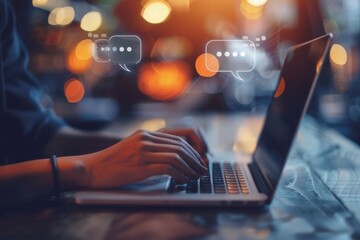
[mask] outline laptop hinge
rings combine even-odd
[[[253,177],[253,179],[257,188],[260,193],[270,194],[272,192],[271,188],[263,177],[255,161],[254,161],[248,165],[249,167],[249,169]]]

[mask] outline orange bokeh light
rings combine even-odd
[[[215,75],[219,69],[220,65],[218,60],[213,54],[205,53],[203,54],[202,54],[196,59],[195,66],[197,72],[200,76],[207,77],[211,77]],[[209,70],[207,66],[209,66],[209,67],[212,71]]]
[[[281,78],[281,80],[275,93],[275,98],[277,98],[281,96],[285,90],[286,84],[284,78]]]
[[[75,103],[81,101],[83,98],[85,93],[85,89],[83,83],[77,79],[73,78],[72,78],[65,83],[64,89],[64,93],[67,100],[71,103]]]
[[[70,71],[77,74],[83,73],[91,68],[92,60],[91,58],[85,59],[80,59],[77,55],[77,49],[76,47],[72,49],[68,55],[66,64],[69,71]]]
[[[189,66],[184,62],[178,61],[176,62],[148,63],[141,66],[139,73],[138,84],[139,88],[143,93],[152,98],[158,100],[172,100],[180,96],[188,87],[190,83],[191,77],[191,71]]]
[[[93,44],[92,40],[88,39],[86,39],[79,42],[76,47],[75,54],[76,52],[76,57],[81,60],[87,60],[91,58],[92,56],[92,52]]]

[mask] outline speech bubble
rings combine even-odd
[[[208,56],[205,60],[207,69],[213,72],[230,72],[236,78],[240,80],[244,80],[239,74],[250,72],[255,68],[256,64],[256,46],[253,41],[249,40],[210,40],[206,45],[205,51],[207,56],[212,55],[216,57],[219,62],[219,68],[217,69],[213,68],[211,64],[208,64]]]
[[[110,60],[110,44],[109,40],[105,39],[99,39],[95,41],[93,45],[93,56],[95,60],[95,61],[103,63],[109,62]]]
[[[140,62],[142,55],[142,44],[141,40],[138,36],[134,35],[114,35],[109,39],[110,45],[110,60],[111,62],[119,64],[120,67],[129,72],[127,65],[132,64],[136,64]]]
[[[130,69],[126,66],[139,63],[142,57],[142,44],[141,40],[138,36],[134,35],[113,35],[109,40],[105,39],[99,39],[94,42],[93,55],[94,59],[98,62],[110,62],[114,63],[119,64],[120,67],[126,71],[130,72]]]

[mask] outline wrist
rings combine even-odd
[[[84,156],[72,156],[70,157],[60,157],[57,159],[58,161],[59,178],[60,184],[60,190],[62,191],[66,191],[79,189],[88,187],[88,180],[86,168],[84,160]]]

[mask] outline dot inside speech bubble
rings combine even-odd
[[[238,79],[243,80],[239,74],[246,72],[251,72],[255,68],[256,64],[256,47],[254,43],[250,40],[212,40],[207,43],[205,50],[207,54],[206,65],[209,71],[218,72],[228,72],[232,73],[234,77]],[[213,68],[212,64],[209,64],[214,61],[207,58],[215,55],[219,63],[219,69]]]

